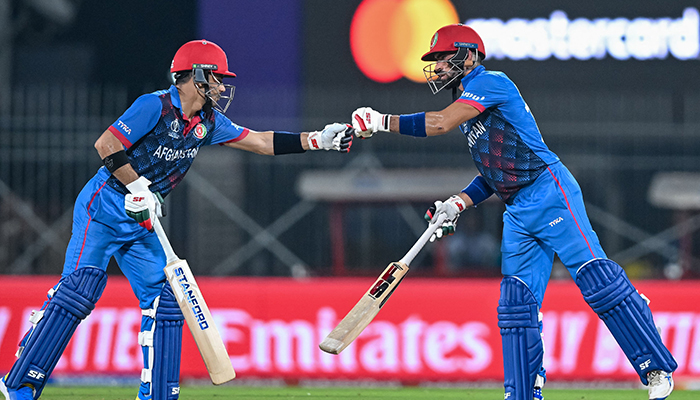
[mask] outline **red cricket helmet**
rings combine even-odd
[[[194,40],[186,43],[179,48],[172,61],[170,71],[172,73],[197,69],[211,70],[214,74],[218,74],[231,77],[236,77],[235,73],[229,71],[227,57],[224,51],[215,43],[203,39],[201,40]]]
[[[461,48],[476,48],[483,60],[486,56],[486,52],[482,40],[475,30],[468,26],[461,24],[452,24],[440,28],[434,35],[431,41],[430,50],[422,56],[421,60],[426,61],[436,61],[436,56],[438,53],[451,52],[456,52]]]

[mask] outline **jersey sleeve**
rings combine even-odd
[[[499,75],[493,74],[482,74],[468,83],[462,94],[456,101],[468,104],[474,107],[481,112],[490,107],[504,103],[508,98],[508,85],[507,79],[503,79]]]
[[[127,149],[153,129],[156,125],[161,115],[162,109],[162,103],[159,97],[153,94],[147,94],[139,97],[124,113],[120,118],[107,129],[114,134]]]
[[[215,111],[215,126],[213,134],[209,136],[204,145],[211,145],[218,144],[222,145],[226,143],[236,142],[245,138],[249,133],[249,129],[245,128],[234,123],[224,115],[217,111]]]

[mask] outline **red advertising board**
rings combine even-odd
[[[374,321],[352,345],[339,355],[324,354],[317,345],[372,284],[373,278],[319,279],[296,280],[276,278],[202,278],[198,281],[221,333],[238,376],[294,379],[364,379],[416,381],[498,381],[502,379],[501,343],[496,314],[499,291],[499,280],[439,279],[406,279]],[[544,318],[545,362],[550,380],[605,380],[634,381],[636,376],[605,327],[583,300],[577,287],[570,281],[553,281],[548,288],[543,308]],[[137,335],[142,315],[127,280],[111,276],[103,296],[90,316],[79,326],[54,373],[64,375],[95,374],[139,376],[142,363]],[[664,340],[678,361],[679,367],[674,376],[678,382],[700,380],[700,282],[638,281],[635,286],[652,300],[651,307]],[[17,344],[26,331],[31,310],[39,308],[56,279],[44,277],[3,277],[0,298],[0,372],[8,370],[12,364]],[[182,359],[182,378],[207,378],[206,370],[189,332],[185,329]]]

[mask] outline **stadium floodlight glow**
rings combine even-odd
[[[527,59],[544,60],[554,57],[561,60],[575,59],[579,60],[602,59],[608,56],[620,60],[635,59],[640,60],[665,59],[670,55],[679,60],[697,59],[700,54],[700,14],[697,8],[689,7],[684,10],[682,16],[676,19],[665,17],[656,19],[639,17],[631,20],[626,18],[600,18],[592,20],[581,18],[570,20],[565,12],[560,10],[553,11],[548,19],[540,18],[532,20],[516,18],[505,21],[496,18],[486,19],[471,19],[463,22],[476,30],[482,38],[489,54],[488,58],[519,60]]]

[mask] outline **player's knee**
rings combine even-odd
[[[161,293],[157,310],[156,319],[161,320],[180,321],[184,321],[184,316],[182,313],[176,298],[170,285],[167,281],[161,292]],[[200,305],[195,304],[190,304],[195,308]]]
[[[621,303],[628,297],[636,291],[623,270],[618,264],[611,260],[607,259],[594,259],[580,266],[577,272],[575,281],[582,293],[586,301],[596,313],[601,314],[606,312],[612,309]]]
[[[101,296],[106,285],[107,280],[107,276],[106,272],[98,268],[90,267],[84,267],[78,269],[63,279],[57,289],[52,300],[54,304],[63,308],[81,320],[88,316],[94,308],[97,301]]]
[[[531,291],[523,282],[516,278],[512,277],[506,277],[502,279],[501,288],[501,294],[498,308],[499,328],[533,327],[537,328],[539,326],[538,319],[538,305],[534,295]]]

